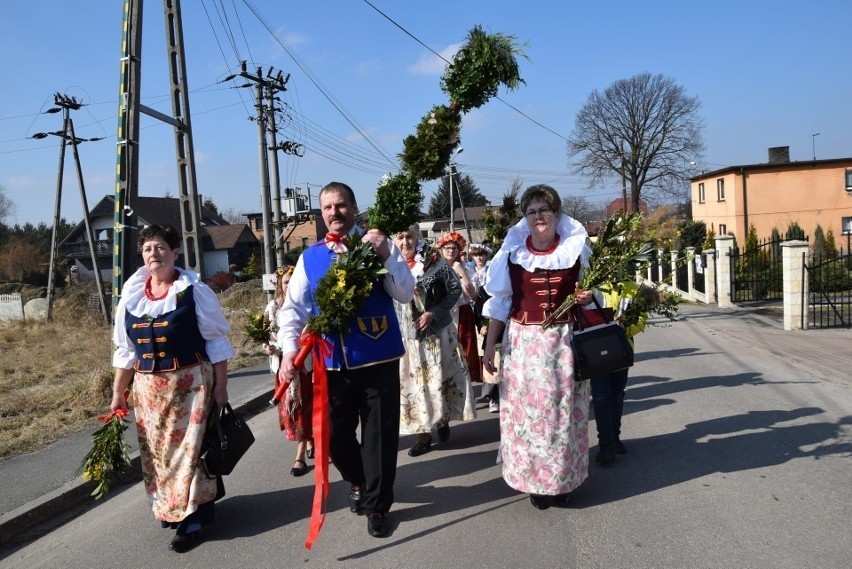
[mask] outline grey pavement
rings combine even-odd
[[[272,409],[264,411],[271,381],[264,367],[232,373],[232,399],[247,411],[261,411],[249,421],[259,440],[226,484],[229,492],[217,510],[223,514],[201,546],[181,558],[165,549],[169,537],[155,528],[138,483],[129,480],[100,504],[83,495],[66,502],[82,486],[73,473],[88,447],[87,433],[76,442],[62,441],[38,453],[1,463],[3,512],[0,533],[10,552],[0,554],[0,566],[56,567],[233,566],[277,567],[289,563],[355,567],[561,567],[624,569],[747,567],[847,567],[852,551],[848,522],[852,513],[852,381],[848,370],[852,355],[852,330],[783,331],[778,319],[745,310],[685,304],[677,323],[651,327],[637,339],[637,359],[628,384],[623,438],[631,451],[607,468],[591,464],[589,479],[572,495],[572,509],[539,512],[503,482],[496,463],[497,417],[480,409],[477,420],[455,426],[450,442],[415,460],[405,454],[412,437],[401,439],[392,535],[386,541],[366,537],[362,519],[353,519],[346,506],[344,485],[333,468],[326,526],[313,551],[303,550],[314,477],[292,478],[287,474],[293,454],[292,443],[282,444]],[[590,444],[594,446],[594,428],[590,426]]]

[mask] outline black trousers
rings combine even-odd
[[[376,512],[388,513],[393,502],[393,488],[396,472],[399,439],[400,395],[399,361],[393,361],[353,370],[328,371],[328,385],[330,404],[330,452],[332,461],[344,480],[362,488],[364,510],[367,515]],[[361,426],[359,443],[357,432],[359,420]]]

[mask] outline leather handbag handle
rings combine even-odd
[[[593,293],[592,295],[592,299],[596,307],[595,311],[596,310],[601,318],[603,319],[604,323],[608,324],[613,321],[607,317],[607,313],[602,307]],[[582,322],[582,318],[579,314],[575,314],[575,320],[580,332],[584,329]],[[578,305],[576,309],[578,313],[584,309]]]

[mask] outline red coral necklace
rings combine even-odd
[[[152,292],[152,276],[149,275],[146,281],[145,286],[144,292],[147,299],[153,301],[158,301],[163,299],[167,296],[170,289],[174,282],[179,276],[179,272],[175,269],[173,281],[169,285],[165,292],[160,295],[154,295]]]
[[[534,255],[547,255],[554,252],[560,242],[560,238],[559,234],[556,234],[552,246],[545,250],[540,250],[535,248],[532,243],[531,235],[527,237],[526,242],[526,246],[529,251]]]

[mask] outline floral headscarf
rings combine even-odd
[[[455,232],[445,233],[439,238],[436,243],[436,248],[440,249],[446,244],[450,242],[454,242],[458,247],[460,252],[464,251],[466,247],[466,241],[463,236],[459,233],[454,231]]]

